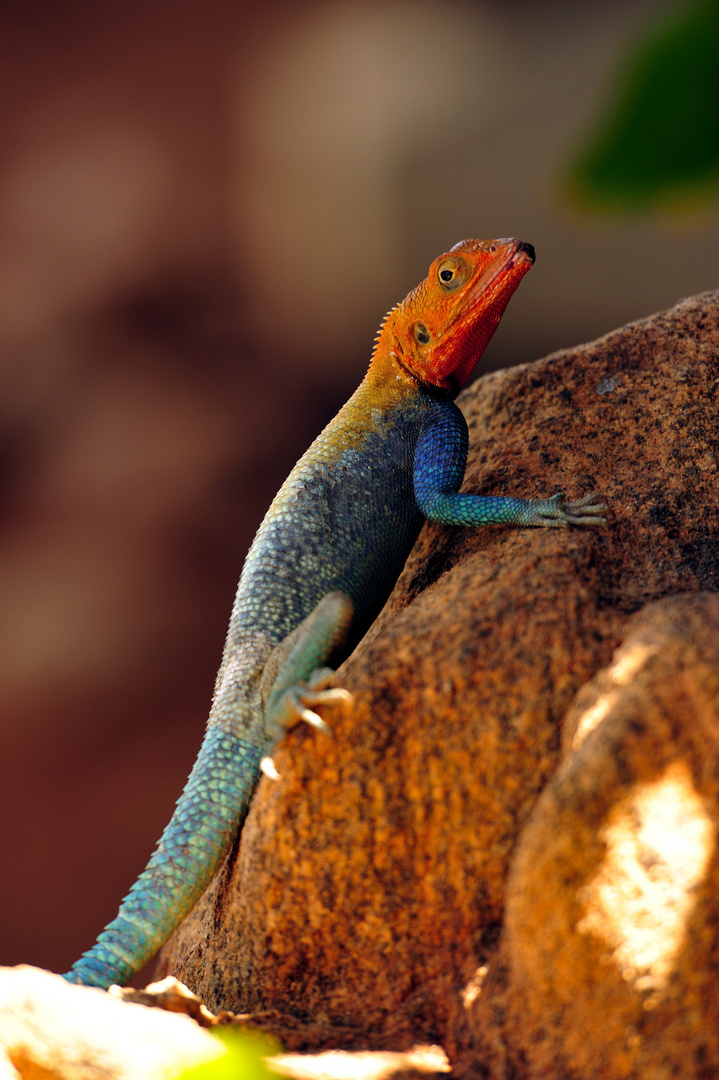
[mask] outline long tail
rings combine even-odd
[[[150,959],[194,906],[221,863],[246,815],[257,780],[264,747],[249,739],[230,734],[213,724],[208,729],[191,773],[171,819],[145,869],[122,902],[117,916],[100,934],[95,945],[83,955],[64,976],[70,982],[106,988],[115,983],[123,984]]]
[[[279,732],[266,713],[261,686],[267,661],[279,688],[288,693],[293,682],[306,680],[317,667],[322,667],[336,646],[345,638],[353,610],[351,600],[342,593],[329,593],[277,649],[278,670],[272,666],[273,641],[264,631],[240,636],[232,631],[238,620],[234,613],[216,686],[209,722],[197,759],[171,819],[146,867],[122,902],[117,916],[100,934],[94,946],[83,954],[64,977],[71,982],[101,987],[124,983],[153,956],[199,899],[221,863],[246,816],[259,775],[261,761],[279,735],[299,720],[316,716],[296,693],[290,696],[299,709],[286,718],[280,709]],[[310,703],[333,701],[344,691],[315,689],[307,692]]]

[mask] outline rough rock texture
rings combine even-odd
[[[612,506],[612,520],[603,530],[425,529],[379,622],[341,671],[342,682],[356,695],[351,712],[329,714],[334,740],[298,728],[275,753],[281,782],[262,780],[237,850],[165,952],[164,965],[197,992],[212,1010],[267,1011],[307,1025],[307,1044],[405,1047],[416,1041],[440,1041],[466,1073],[505,1075],[625,1076],[628,1050],[603,1070],[572,1072],[574,1058],[600,1030],[618,994],[615,966],[599,961],[611,946],[596,944],[603,915],[586,899],[582,934],[573,923],[574,880],[591,888],[607,843],[605,814],[640,781],[693,785],[710,804],[712,763],[700,783],[696,740],[678,733],[679,717],[663,723],[671,743],[641,771],[639,750],[616,780],[613,795],[587,819],[573,818],[567,840],[549,823],[548,793],[533,813],[538,797],[559,766],[563,720],[578,690],[610,662],[636,611],[660,597],[714,590],[719,582],[717,447],[719,443],[719,294],[706,294],[589,345],[483,378],[460,400],[469,421],[471,449],[465,491],[581,496],[597,488]],[[659,990],[622,975],[622,1037],[629,1046],[651,1011],[633,1006]],[[526,909],[530,888],[560,897],[569,913],[549,944],[527,945],[542,917],[552,922],[554,906]],[[555,957],[576,938],[587,950],[567,1011]],[[585,758],[600,736],[599,728],[563,767],[550,791]],[[520,836],[521,842],[504,933],[505,891],[510,861]],[[543,849],[545,873],[533,869],[531,836]],[[719,1071],[719,1051],[706,1033],[704,1056]],[[706,597],[681,601],[710,618]],[[706,987],[716,976],[708,968],[691,986]],[[646,744],[657,756],[660,723]],[[545,973],[535,996],[529,992],[539,967]],[[624,967],[644,978],[645,968],[627,960]],[[714,945],[705,943],[691,957],[708,957]],[[605,931],[622,955],[618,932]],[[698,1009],[696,1024],[703,1028],[708,1014]],[[606,751],[596,767],[609,771]]]
[[[596,1077],[699,1078],[719,1075],[719,857],[716,844],[719,819],[719,595],[705,594],[670,598],[648,606],[634,618],[612,664],[580,692],[565,722],[568,758],[544,790],[519,841],[507,887],[504,939],[482,989],[469,1011],[477,1041],[455,1069],[458,1075],[485,1075],[478,1061],[494,1076],[542,1077],[555,1074],[585,1080]]]

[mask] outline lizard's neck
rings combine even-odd
[[[385,351],[375,350],[370,366],[363,380],[325,431],[334,438],[340,438],[344,445],[347,439],[357,438],[381,425],[390,414],[407,409],[412,411],[424,396],[421,383],[397,361],[396,357]]]
[[[419,396],[443,400],[453,400],[457,395],[458,389],[451,389],[433,386],[422,381],[403,361],[397,351],[379,342],[375,349],[369,369],[359,389],[375,397],[376,402],[389,405],[403,398],[408,399]]]

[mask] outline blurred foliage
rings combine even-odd
[[[264,1061],[265,1056],[279,1052],[278,1044],[270,1039],[227,1028],[221,1030],[213,1029],[212,1034],[222,1041],[227,1049],[227,1054],[220,1058],[186,1070],[179,1074],[176,1080],[277,1080],[277,1075],[270,1071]]]
[[[570,178],[571,196],[587,209],[629,210],[691,205],[704,200],[719,189],[719,0],[703,0],[699,3],[682,4],[653,25],[633,47],[617,82],[613,99],[605,109],[605,114],[577,159]]]

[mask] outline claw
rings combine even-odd
[[[321,717],[315,712],[308,708],[302,708],[299,712],[299,718],[303,721],[309,724],[316,729],[328,735],[331,735],[331,729]]]
[[[319,679],[315,674],[309,681],[307,686],[297,686],[284,690],[266,714],[265,722],[268,733],[278,740],[298,722],[304,722],[327,735],[331,734],[330,728],[320,715],[315,711],[316,707],[337,704],[352,705],[353,697],[345,688],[337,687],[317,688],[319,683],[330,677],[335,677],[335,673],[324,668]]]
[[[595,493],[591,493],[578,500],[571,502],[563,502],[563,495],[559,493],[541,502],[538,508],[538,518],[536,523],[545,527],[564,528],[570,525],[588,526],[605,525],[607,520],[604,515],[608,508],[607,504]]]
[[[600,525],[607,524],[605,514],[609,506],[595,493],[591,493],[581,499],[564,505],[564,511],[565,519],[568,523],[580,525]]]
[[[350,706],[354,700],[352,694],[344,688],[336,687],[332,687],[321,691],[316,697],[321,697],[321,701],[316,701],[313,703],[322,704],[342,703]],[[301,694],[301,698],[305,698],[305,694]]]
[[[260,769],[269,779],[276,780],[280,780],[280,775],[277,770],[273,760],[271,757],[266,756],[262,758],[260,765]]]
[[[297,689],[292,694],[292,699],[298,718],[326,734],[331,736],[331,729],[326,723],[310,706],[327,705],[337,703],[349,705],[354,701],[350,692],[343,688],[337,687],[332,687],[324,689],[308,689]]]

